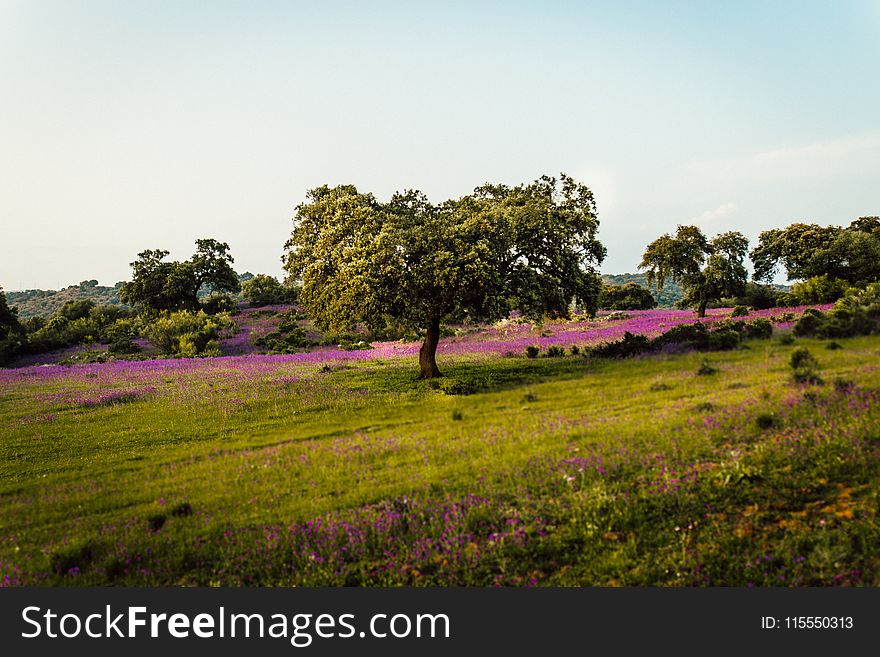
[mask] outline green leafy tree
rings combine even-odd
[[[846,228],[799,223],[792,224],[786,228],[765,231],[760,234],[758,244],[750,254],[754,267],[754,281],[771,281],[776,274],[780,263],[785,269],[787,278],[791,280],[802,280],[824,276],[845,281],[852,285],[861,287],[873,281],[880,280],[880,217],[869,216],[857,219]]]
[[[307,201],[297,207],[292,236],[285,246],[285,267],[292,280],[302,281],[300,300],[322,328],[338,331],[352,330],[358,322],[374,330],[384,330],[390,325],[425,331],[419,357],[421,378],[439,377],[436,356],[441,323],[494,321],[517,309],[529,317],[566,316],[573,301],[595,312],[601,284],[596,269],[606,252],[596,238],[598,223],[593,195],[587,187],[564,175],[557,179],[545,176],[533,183],[516,186],[484,185],[463,198],[432,205],[423,194],[414,190],[396,194],[386,204],[350,185],[318,188],[308,192]]]
[[[275,277],[262,274],[258,274],[243,282],[241,288],[243,297],[253,306],[262,306],[295,302],[296,295],[295,289],[282,285]]]
[[[138,254],[138,259],[131,264],[133,274],[131,281],[122,284],[119,291],[119,300],[148,314],[155,314],[161,311],[194,310],[199,308],[199,291],[204,288],[210,292],[237,292],[240,288],[238,277],[231,265],[233,261],[228,245],[212,239],[201,239],[196,241],[197,251],[191,259],[181,262],[163,260],[170,254],[164,250],[146,250]]]
[[[16,354],[23,344],[24,331],[18,319],[17,309],[8,305],[6,296],[1,286],[0,289],[0,364],[6,363]]]
[[[658,305],[656,300],[648,289],[632,281],[623,285],[604,284],[599,301],[599,307],[606,310],[645,310],[654,308]]]
[[[692,226],[679,226],[674,236],[665,234],[648,245],[638,268],[646,270],[648,283],[660,289],[669,278],[683,287],[685,294],[679,305],[696,309],[698,317],[704,317],[707,306],[712,300],[743,295],[748,276],[744,263],[748,247],[747,239],[740,232],[724,232],[709,241],[698,227]]]

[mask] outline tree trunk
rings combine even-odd
[[[699,318],[704,318],[706,315],[706,310],[708,302],[709,301],[701,301],[698,308],[697,313]]]
[[[437,377],[441,375],[436,363],[436,352],[440,337],[440,324],[439,319],[429,321],[425,339],[419,353],[420,375],[420,379],[429,379]]]

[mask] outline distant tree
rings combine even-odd
[[[16,354],[23,344],[23,339],[24,331],[18,319],[17,309],[8,305],[6,296],[1,285],[0,285],[0,364],[6,363]]]
[[[262,306],[278,304],[292,303],[295,299],[296,295],[293,288],[284,287],[275,277],[262,274],[257,274],[242,283],[242,296],[253,306]]]
[[[799,223],[792,224],[786,228],[765,231],[760,234],[758,244],[750,254],[754,267],[754,280],[770,282],[777,273],[779,264],[784,266],[788,280],[804,280],[816,277],[826,276],[830,279],[838,279],[859,287],[880,279],[880,217],[868,216],[855,220],[846,228]]]
[[[138,259],[131,263],[133,274],[131,281],[123,283],[119,289],[119,298],[122,302],[137,308],[143,312],[154,313],[165,310],[195,310],[199,308],[198,293],[203,287],[212,292],[237,292],[240,288],[238,277],[231,265],[233,258],[228,252],[228,245],[212,239],[201,239],[196,241],[197,250],[192,258],[183,262],[165,261],[170,252],[163,250],[146,250],[138,254]]]
[[[645,310],[655,308],[658,304],[650,291],[634,282],[630,282],[623,285],[603,284],[598,307],[607,310]]]
[[[696,309],[698,317],[704,317],[707,306],[711,301],[743,294],[748,275],[744,263],[748,247],[747,239],[740,232],[728,232],[717,235],[710,242],[696,226],[679,226],[674,237],[666,234],[649,244],[638,268],[646,270],[649,285],[662,286],[668,278],[684,287],[685,296],[679,305]]]
[[[477,188],[472,195],[434,205],[419,191],[398,192],[385,204],[351,186],[322,187],[309,191],[306,202],[297,207],[292,236],[285,246],[285,267],[291,280],[303,281],[300,298],[320,326],[338,331],[351,330],[357,322],[378,330],[393,324],[425,331],[419,358],[421,378],[439,377],[436,356],[442,322],[498,320],[516,308],[529,317],[567,316],[574,299],[590,311],[596,310],[600,286],[596,269],[606,252],[596,238],[598,223],[594,199],[589,189],[564,174],[559,180],[545,176],[531,184],[514,187],[487,185]]]

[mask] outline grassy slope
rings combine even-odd
[[[413,379],[413,362],[355,363],[324,373],[316,366],[280,365],[250,372],[217,365],[178,371],[155,369],[127,378],[97,366],[48,380],[38,377],[0,385],[0,573],[10,583],[314,583],[789,584],[877,583],[877,405],[829,385],[806,391],[790,385],[787,359],[793,347],[752,341],[751,349],[708,356],[721,371],[713,376],[695,376],[704,355],[690,354],[591,363],[579,357],[538,360],[466,357],[442,364],[447,377],[489,389],[471,396],[449,396]],[[292,524],[327,514],[369,524],[374,509],[394,503],[393,530],[369,530],[395,546],[391,556],[365,538],[357,556],[311,543],[307,562],[303,540]],[[880,389],[876,337],[842,341],[844,350],[826,351],[819,342],[804,341],[820,359],[827,382],[841,376],[861,389]],[[96,391],[144,389],[144,396],[128,403],[91,406]],[[459,526],[468,540],[449,548],[438,526]],[[421,533],[437,537],[426,556],[416,549]],[[419,524],[399,523],[417,499]],[[175,516],[169,510],[186,501],[194,514]],[[314,566],[315,554],[336,564],[330,570]],[[432,507],[439,499],[445,519],[431,519]],[[772,415],[763,430],[755,422],[760,414]],[[149,518],[160,518],[161,530],[151,531]],[[503,540],[494,536],[507,526],[515,527]],[[806,450],[788,451],[794,440]]]

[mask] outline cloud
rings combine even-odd
[[[772,172],[787,177],[802,178],[825,177],[866,174],[880,172],[880,132],[865,133],[762,152],[755,155],[750,163],[760,174]]]
[[[713,209],[705,211],[689,220],[691,223],[703,226],[714,224],[738,212],[738,207],[735,203],[727,202]]]

